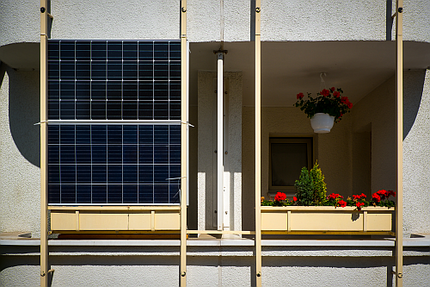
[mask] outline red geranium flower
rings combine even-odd
[[[304,94],[303,93],[299,93],[298,95],[297,93],[297,99],[299,99],[299,100],[303,98],[304,96]]]
[[[335,87],[331,87],[333,88],[330,88],[331,92],[334,92],[335,91]]]
[[[347,204],[348,203],[343,200],[341,200],[338,202],[340,207],[346,207]]]
[[[297,197],[294,196],[293,199],[294,203],[295,202],[297,201]]]
[[[381,199],[381,197],[376,193],[374,193],[372,196],[372,198],[376,200],[378,203]]]
[[[333,96],[337,98],[340,97],[340,93],[338,91],[334,91],[333,94]]]
[[[319,93],[325,97],[328,97],[330,95],[330,91],[326,89],[324,89]]]
[[[286,199],[286,194],[281,192],[277,192],[277,194],[275,196],[274,200],[277,201],[282,201]]]

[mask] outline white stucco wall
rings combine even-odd
[[[216,118],[217,105],[216,82],[216,73],[201,71],[198,74],[198,168],[198,226],[199,230],[212,229],[216,226],[217,215],[215,211],[217,204],[216,177],[216,160],[217,138],[216,131],[217,127]],[[224,85],[226,94],[224,104],[225,108],[224,112],[225,116],[224,149],[224,184],[229,187],[230,193],[230,211],[230,222],[225,226],[229,226],[231,230],[242,230],[242,141],[242,76],[240,72],[224,72]]]
[[[16,71],[1,64],[0,69],[0,119],[2,123],[0,129],[0,232],[31,232],[34,236],[39,237],[40,207],[39,136],[39,125],[33,125],[39,121],[38,72],[22,71]]]

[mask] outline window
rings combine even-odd
[[[301,168],[304,167],[311,168],[313,160],[313,137],[297,137],[293,138],[279,137],[272,137],[269,141],[269,146],[270,160],[269,164],[270,168],[269,181],[269,190],[272,194],[277,191],[281,191],[292,194],[295,192],[294,183],[299,177]]]
[[[180,56],[180,41],[122,41],[48,40],[48,204],[175,204],[179,204],[180,152],[180,80],[181,61]]]

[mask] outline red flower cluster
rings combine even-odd
[[[346,201],[342,200],[341,199],[338,203],[340,207],[346,207],[347,203]]]
[[[361,206],[364,206],[366,204],[363,202],[356,202],[357,209],[360,210],[361,210]]]
[[[297,99],[299,100],[303,98],[304,96],[304,94],[303,93],[299,93],[298,95],[297,93]]]
[[[361,198],[366,198],[367,196],[363,193],[360,195],[353,195],[353,199],[356,200],[363,199]]]
[[[326,89],[324,89],[319,93],[325,97],[328,97],[330,95],[330,91]]]
[[[329,195],[328,198],[330,200],[334,200],[338,198],[343,199],[343,195],[342,197],[340,194],[337,194],[333,193]]]
[[[340,100],[342,104],[348,105],[346,106],[350,109],[351,109],[353,105],[349,100],[348,97],[342,97]]]
[[[297,197],[294,196],[293,199],[294,203],[295,202],[297,201]]]
[[[286,194],[281,192],[277,192],[277,193],[274,198],[275,201],[284,201],[286,198]]]
[[[397,193],[391,190],[387,191],[388,190],[380,190],[372,194],[372,199],[373,199],[378,203],[382,200],[388,199],[391,196],[395,197]]]

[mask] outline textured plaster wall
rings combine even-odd
[[[419,71],[409,72],[405,74],[404,96],[404,118],[406,130],[404,130],[403,157],[404,156],[403,164],[404,210],[404,230],[408,233],[430,233],[430,196],[428,195],[430,190],[430,135],[428,131],[430,124],[430,70],[425,71]]]
[[[289,286],[337,286],[341,287],[350,286],[395,286],[395,281],[391,272],[394,261],[394,257],[384,256],[361,256],[359,250],[356,256],[352,257],[302,256],[267,256],[263,257],[262,278],[264,286],[278,287]],[[52,286],[83,286],[87,287],[108,286],[178,286],[179,281],[178,257],[174,255],[158,256],[159,257],[132,255],[114,256],[115,254],[100,256],[73,255],[67,253],[51,257],[51,266],[54,270],[52,282]],[[232,255],[219,256],[215,255],[195,256],[187,257],[187,286],[253,286],[254,262],[252,252],[244,256],[235,250],[224,250]],[[9,287],[20,286],[39,286],[39,279],[38,256],[13,256],[8,255],[6,261],[1,262],[0,285]],[[427,256],[405,256],[404,261],[404,286],[427,286],[430,270]],[[219,252],[211,249],[214,254]]]
[[[348,41],[364,40],[381,41],[393,38],[395,28],[391,16],[395,9],[395,1],[380,1],[316,0],[306,1],[294,0],[288,2],[278,0],[274,1],[261,1],[261,33],[263,41]],[[52,38],[72,38],[83,39],[87,38],[108,39],[179,39],[180,1],[163,0],[159,1],[102,1],[80,0],[73,1],[57,0],[51,2],[51,12],[54,17],[52,32]],[[254,29],[253,1],[242,0],[228,1],[193,0],[188,2],[188,34],[190,42],[221,41],[248,41],[253,39]],[[23,1],[4,0],[0,13],[0,46],[12,43],[39,41],[39,2],[27,0]],[[404,40],[430,42],[430,31],[428,27],[428,17],[430,10],[427,0],[404,0]]]
[[[2,123],[0,127],[0,232],[11,232],[20,231],[32,232],[33,236],[38,236],[39,231],[40,211],[39,207],[40,189],[39,156],[39,126],[33,125],[39,121],[38,72],[16,71],[3,64],[0,68],[0,119]]]
[[[353,108],[353,132],[358,133],[370,129],[371,135],[371,191],[374,192],[380,189],[392,190],[396,190],[396,134],[395,85],[394,77],[392,77],[374,90],[356,104]]]
[[[352,121],[352,116],[348,113],[340,123],[335,125],[330,133],[326,134],[315,134],[310,126],[310,122],[304,113],[297,108],[287,108],[263,107],[262,113],[262,196],[268,197],[269,187],[269,138],[272,136],[282,136],[286,137],[297,136],[314,137],[314,145],[317,147],[314,150],[314,161],[316,158],[324,174],[328,193],[332,192],[347,195],[352,194],[352,172],[351,155],[352,147],[350,130]],[[254,127],[254,108],[250,107],[243,107],[243,136],[242,140],[243,148],[243,206],[246,207],[254,206]],[[253,230],[254,208],[244,208],[243,214],[244,222],[244,230]]]
[[[216,153],[214,152],[217,148],[216,123],[216,112],[217,108],[216,101],[216,73],[200,71],[198,77],[198,182],[198,226],[200,230],[209,229],[213,229],[216,225],[216,215],[215,211],[217,202],[216,189]],[[224,136],[225,149],[224,154],[225,183],[229,185],[230,193],[230,221],[229,226],[231,230],[241,230],[242,226],[242,209],[241,205],[242,199],[242,113],[242,78],[241,73],[235,72],[225,72],[224,76],[225,90],[228,94],[225,98],[225,106],[226,124]]]

